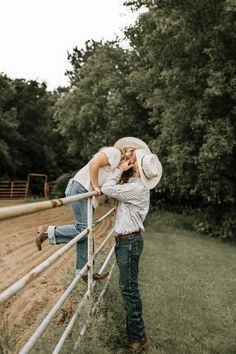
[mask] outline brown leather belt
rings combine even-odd
[[[135,232],[127,234],[117,234],[115,237],[116,242],[124,240],[127,240],[134,237],[141,236],[142,236],[140,231],[136,231],[138,232]]]

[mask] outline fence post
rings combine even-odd
[[[10,194],[10,198],[14,197],[13,196],[13,195],[14,181],[11,181]]]
[[[88,297],[90,298],[92,297],[93,281],[93,237],[92,232],[93,214],[92,201],[92,197],[89,197],[88,200],[88,227],[89,231],[88,238]]]

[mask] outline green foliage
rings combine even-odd
[[[18,158],[17,144],[19,141],[19,134],[17,131],[19,124],[17,117],[16,107],[13,107],[11,104],[15,94],[15,88],[11,80],[4,75],[0,75],[0,129],[1,133],[0,140],[0,173],[1,179],[7,179],[9,175],[16,173],[18,167],[22,165]]]
[[[26,179],[28,174],[32,172],[41,173],[48,173],[50,181],[65,171],[68,171],[69,167],[72,163],[73,159],[66,151],[65,142],[56,130],[56,124],[52,119],[55,102],[58,98],[65,90],[61,89],[52,93],[47,92],[45,83],[40,84],[36,81],[27,81],[23,79],[12,80],[2,74],[0,77],[0,128],[1,132],[0,141],[0,179]]]
[[[130,70],[130,57],[129,52],[119,47],[118,43],[114,42],[99,43],[91,42],[86,42],[86,51],[78,51],[77,47],[70,56],[74,71],[73,75],[70,73],[73,86],[69,92],[61,96],[57,103],[54,116],[58,126],[58,130],[65,138],[69,143],[69,152],[79,157],[81,162],[80,168],[96,151],[103,146],[113,145],[116,140],[122,136],[133,135],[142,137],[147,123],[143,114],[143,110],[136,101],[136,94],[129,86],[128,77]]]
[[[70,178],[71,178],[71,174],[69,173],[65,173],[57,178],[53,184],[53,186],[50,195],[51,197],[58,198],[65,197],[65,190]]]
[[[28,172],[36,172],[47,173],[54,156],[51,150],[51,144],[50,139],[52,135],[49,122],[51,114],[49,110],[50,108],[49,94],[47,93],[45,84],[40,84],[35,81],[27,81],[18,79],[14,81],[16,92],[14,99],[14,104],[17,108],[17,118],[19,122],[20,146],[19,150],[20,160],[22,164],[20,177],[25,178]],[[53,100],[50,104],[54,104]]]
[[[178,205],[201,208],[202,213],[206,211],[209,224],[213,225],[212,218],[212,209],[218,219],[216,224],[222,235],[222,225],[228,228],[223,234],[230,235],[229,228],[234,224],[227,210],[235,210],[236,184],[236,151],[235,147],[236,137],[235,114],[235,71],[236,65],[235,32],[236,7],[233,1],[220,1],[216,2],[208,1],[150,1],[126,1],[127,5],[137,9],[143,6],[148,10],[141,15],[136,25],[126,30],[126,34],[130,40],[133,51],[133,60],[136,64],[130,75],[131,83],[138,93],[139,101],[148,112],[148,121],[152,129],[150,138],[153,151],[158,154],[163,164],[164,171],[162,180],[157,192],[157,197]],[[203,229],[217,233],[215,228],[209,226]],[[224,222],[225,218],[229,221]]]

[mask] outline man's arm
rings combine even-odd
[[[121,176],[122,172],[120,169],[116,169],[115,171],[108,179],[103,185],[101,189],[104,194],[112,198],[114,198],[120,201],[134,203],[132,204],[136,204],[137,203],[135,202],[140,200],[140,191],[134,188],[134,185],[130,183],[121,184],[117,184]]]

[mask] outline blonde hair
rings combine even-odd
[[[123,184],[128,182],[129,178],[133,176],[134,170],[133,172],[133,168],[132,168],[128,170],[123,172],[119,181],[119,184]],[[126,147],[122,149],[120,149],[121,153],[121,161],[125,159],[125,158],[129,158],[132,152],[135,151],[135,148],[131,147]]]
[[[130,157],[130,155],[134,150],[135,152],[135,149],[131,147],[127,147],[120,149],[121,153],[121,160],[122,160],[126,157]]]

